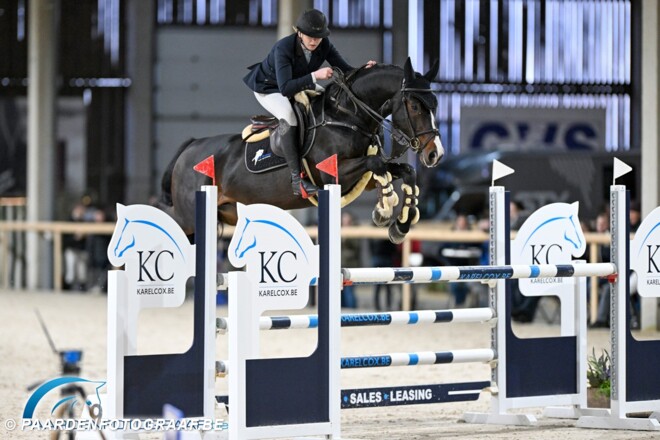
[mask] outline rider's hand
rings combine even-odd
[[[377,61],[371,60],[369,60],[366,64],[365,68],[369,68],[377,64]]]
[[[333,72],[332,68],[328,67],[323,67],[314,72],[314,77],[318,80],[326,80],[331,78],[333,74]]]

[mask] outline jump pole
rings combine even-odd
[[[428,310],[404,312],[370,313],[341,314],[341,327],[387,326],[436,324],[443,323],[483,323],[491,321],[494,317],[492,309],[485,308],[438,310]],[[317,328],[318,324],[318,315],[291,315],[287,316],[262,316],[259,321],[259,330],[276,330]],[[229,319],[220,316],[216,321],[216,327],[219,333],[224,334],[229,327]]]

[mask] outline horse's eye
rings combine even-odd
[[[412,106],[411,105],[413,111],[418,112],[419,110],[419,106],[415,103],[413,103]]]

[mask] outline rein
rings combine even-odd
[[[407,99],[406,92],[411,93],[431,93],[432,89],[406,88],[404,79],[402,82],[401,93],[408,123],[413,136],[409,136],[387,119],[380,113],[374,110],[354,94],[348,85],[341,70],[333,67],[334,73],[331,80],[337,85],[339,89],[345,93],[348,98],[356,108],[356,111],[361,110],[381,127],[385,130],[389,131],[393,139],[399,144],[405,147],[399,155],[395,156],[389,156],[385,153],[378,134],[378,129],[373,133],[368,133],[364,130],[354,125],[330,121],[325,121],[324,114],[322,117],[322,122],[316,125],[337,125],[347,127],[366,135],[374,139],[378,146],[380,156],[387,162],[398,159],[403,156],[409,147],[415,152],[419,152],[420,148],[425,146],[421,146],[417,137],[424,134],[431,133],[438,135],[438,129],[431,129],[417,133],[413,127],[406,103]],[[342,107],[338,106],[338,110],[351,114],[349,110]],[[381,109],[385,107],[390,101],[388,99]],[[351,74],[353,77],[362,67]]]

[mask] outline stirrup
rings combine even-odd
[[[317,195],[319,188],[311,182],[308,182],[304,177],[304,173],[301,173],[301,176],[299,185],[302,198],[307,199],[311,196]]]
[[[303,171],[300,174],[295,176],[292,180],[292,188],[294,195],[298,195],[305,199],[309,198],[309,197],[314,195],[318,192],[319,188],[311,182],[305,180],[306,175]]]

